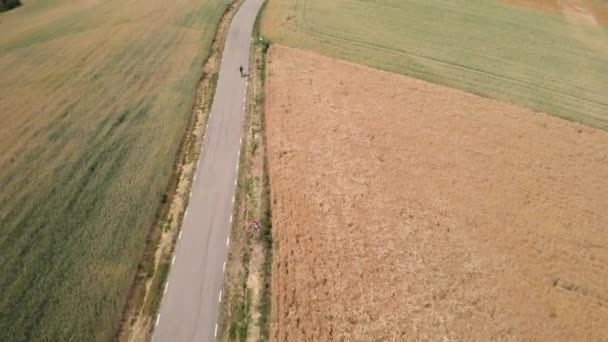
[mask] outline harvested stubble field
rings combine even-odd
[[[273,341],[480,340],[602,341],[608,336],[608,157],[608,133],[523,108],[422,81],[275,45],[269,53],[266,111],[274,245],[272,324]]]
[[[0,14],[0,244],[0,341],[108,341],[115,334],[124,304],[144,248],[146,237],[168,185],[180,143],[190,119],[195,89],[216,28],[226,6],[223,0],[176,0],[88,1],[46,0],[28,1],[20,8]]]
[[[269,0],[262,25],[264,35],[275,43],[311,50],[335,57],[461,89],[484,96],[518,104],[598,127],[608,129],[608,51],[608,29],[589,22],[580,14],[585,4],[602,2],[594,0],[562,0],[560,4],[582,3],[579,7],[567,6],[562,14],[512,5],[507,2],[552,2],[527,0],[384,0],[378,1],[356,0]],[[590,7],[591,15],[604,13]]]

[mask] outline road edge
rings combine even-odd
[[[204,59],[200,77],[193,95],[194,101],[188,126],[181,141],[175,161],[173,172],[161,204],[156,214],[156,218],[146,238],[146,246],[124,308],[119,326],[115,336],[116,341],[147,341],[151,339],[162,297],[166,288],[166,284],[175,247],[181,231],[181,227],[188,203],[196,168],[188,166],[195,165],[200,156],[207,123],[213,102],[226,38],[231,22],[244,0],[237,0],[226,4],[215,28],[214,38],[211,43],[209,55]]]

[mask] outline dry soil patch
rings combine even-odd
[[[561,14],[565,16],[569,19],[573,19],[595,25],[608,25],[608,2],[604,0],[504,0],[505,2],[517,5],[525,6],[539,9]]]
[[[608,133],[554,117],[437,85],[276,45],[269,53],[266,111],[274,238],[272,341],[374,340],[602,340],[608,336]]]

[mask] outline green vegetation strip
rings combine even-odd
[[[272,230],[271,213],[268,172],[267,165],[265,161],[265,173],[262,198],[262,208],[263,215],[260,223],[262,227],[260,239],[263,245],[264,255],[264,262],[262,268],[262,278],[263,282],[261,292],[261,296],[258,310],[260,314],[259,322],[260,330],[260,339],[268,342],[270,333],[271,302],[272,298],[271,283],[271,278],[273,258],[273,249]]]
[[[261,216],[260,223],[262,228],[259,237],[263,247],[264,255],[264,260],[262,268],[262,278],[263,282],[261,292],[261,296],[258,310],[260,314],[259,322],[260,330],[260,339],[263,341],[268,341],[270,337],[272,295],[271,286],[271,278],[273,258],[272,215],[270,199],[270,185],[267,155],[269,154],[264,150],[262,190],[261,188]],[[260,117],[260,124],[262,128],[262,139],[264,148],[266,148],[265,121],[265,90],[267,52],[270,46],[270,42],[263,38],[260,27],[262,19],[266,11],[267,1],[262,6],[256,21],[254,29],[254,39],[260,46],[260,58],[257,64],[257,74],[259,77],[260,91],[256,101],[256,105],[259,109]]]
[[[555,14],[514,6],[493,0],[382,0],[378,1],[356,0],[270,0],[263,24],[263,34],[276,43],[312,50],[331,56],[461,89],[484,96],[515,103],[608,130],[608,29]]]
[[[148,302],[148,306],[146,311],[150,313],[156,313],[160,307],[163,292],[165,288],[170,268],[170,262],[165,261],[159,265],[156,277],[155,277],[150,294],[150,298]]]

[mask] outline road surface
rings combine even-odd
[[[256,17],[263,0],[245,0],[232,20],[226,41],[214,101],[212,106],[190,200],[183,223],[168,279],[166,292],[162,300],[153,335],[153,342],[176,341],[213,341],[215,338],[221,292],[223,285],[224,269],[236,183],[238,160],[244,115],[246,78],[242,78],[239,72],[240,64],[248,71],[249,51],[253,26]]]

